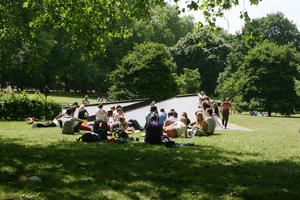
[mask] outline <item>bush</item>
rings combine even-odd
[[[28,117],[34,117],[40,119],[51,120],[62,111],[61,105],[51,100],[46,99],[44,96],[39,93],[37,93],[31,97],[24,91],[20,93],[13,93],[8,95],[0,94],[0,103],[1,101],[0,110],[0,120],[4,121],[5,120],[23,120]]]
[[[162,100],[176,95],[178,90],[176,83],[172,74],[174,71],[176,65],[173,61],[172,56],[165,45],[156,43],[144,43],[135,46],[133,51],[124,57],[117,69],[110,74],[110,78],[112,85],[110,88],[110,93],[109,98],[116,100],[144,98],[149,98],[153,100]]]

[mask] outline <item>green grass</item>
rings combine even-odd
[[[48,96],[49,99],[54,100],[54,101],[63,105],[67,105],[72,104],[75,102],[76,102],[80,105],[81,104],[83,99],[85,95],[80,95],[70,94],[72,95],[64,94],[52,94]],[[89,98],[90,104],[94,104],[98,103],[97,101],[97,97],[93,96],[89,96]]]
[[[61,135],[59,128],[40,128],[32,129],[24,122],[0,122],[0,199],[21,199],[23,195],[30,197],[38,196],[30,199],[70,199],[74,200],[111,199],[214,199],[300,199],[300,135],[299,130],[300,118],[270,117],[272,118],[254,117],[246,115],[232,115],[230,121],[238,125],[253,129],[253,132],[233,131],[216,131],[215,135],[209,137],[179,138],[174,140],[178,142],[194,142],[197,146],[168,148],[158,145],[150,145],[134,142],[127,144],[114,144],[103,142],[88,144],[75,142],[76,135]],[[28,178],[35,175],[41,178],[43,182],[29,182]]]

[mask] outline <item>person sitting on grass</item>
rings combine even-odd
[[[83,105],[80,105],[78,113],[78,118],[83,120],[87,120],[89,118],[89,114],[85,108],[86,107],[82,104]]]
[[[151,114],[150,119],[150,120],[146,125],[146,132],[145,143],[154,144],[161,144],[161,137],[163,134],[163,128],[161,124],[158,120],[158,118],[157,114]]]
[[[146,114],[145,118],[146,124],[145,122],[145,127],[150,120],[150,118],[152,114],[156,114],[158,119],[159,119],[157,107],[155,105],[151,105],[150,110],[150,112]]]
[[[72,108],[68,108],[65,115],[59,119],[57,120],[61,122],[60,123],[62,129],[62,133],[65,134],[74,134],[75,132],[79,132],[80,125],[84,121],[80,119],[74,117],[74,112],[75,114],[76,107],[70,107]]]
[[[186,121],[187,121],[185,117],[183,117],[179,120],[181,121],[176,121],[176,122],[168,126],[163,129],[164,131],[167,135],[167,136],[172,138],[179,137],[183,135],[185,136],[187,135],[186,130],[187,132]]]
[[[187,127],[192,129],[188,130],[188,135],[203,136],[207,136],[209,133],[209,128],[208,123],[204,120],[203,115],[201,112],[197,112],[196,115],[196,121],[191,123],[191,124]]]
[[[93,130],[94,132],[102,135],[102,139],[106,139],[107,135],[107,131],[111,128],[108,128],[109,123],[108,122],[108,115],[107,111],[103,109],[103,105],[101,102],[98,106],[99,109],[97,111],[95,115],[96,115],[96,120],[94,121],[94,125]]]
[[[216,122],[212,116],[213,112],[214,111],[210,108],[209,107],[206,111],[206,114],[207,118],[206,116],[205,120],[208,124],[209,130],[209,135],[212,135],[214,133],[216,125]]]
[[[178,120],[174,117],[174,113],[173,112],[169,112],[168,114],[168,118],[166,119],[164,123],[164,127],[166,127],[176,122]]]
[[[182,117],[186,118],[186,125],[190,124],[191,122],[189,118],[188,117],[186,112],[183,112],[181,116]]]

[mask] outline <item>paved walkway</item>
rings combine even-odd
[[[254,130],[243,127],[230,123],[228,123],[226,131],[227,130],[233,130],[248,131],[252,131]],[[225,130],[219,127],[216,127],[216,130]]]

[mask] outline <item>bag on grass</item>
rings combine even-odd
[[[163,135],[161,138],[161,142],[164,144],[165,144],[166,147],[171,147],[176,145],[174,141],[170,140],[171,139],[167,136]]]
[[[85,132],[82,136],[82,140],[83,142],[87,142],[88,143],[101,141],[101,137],[97,134],[89,131],[87,132]]]
[[[116,131],[114,133],[114,137],[118,138],[127,139],[129,138],[128,134],[124,131],[120,129],[116,129]]]

